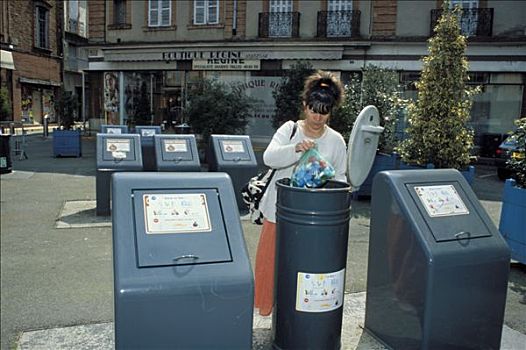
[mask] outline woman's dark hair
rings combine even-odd
[[[343,99],[344,90],[342,84],[334,74],[326,71],[317,71],[306,79],[302,96],[304,102],[310,110],[311,109],[314,113],[326,114],[330,113],[333,108],[339,106]]]

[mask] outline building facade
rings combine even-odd
[[[146,101],[140,94],[147,94],[150,102],[150,114],[142,116],[142,122],[173,122],[185,107],[185,93],[195,77],[210,77],[241,86],[248,94],[260,99],[258,110],[251,119],[247,133],[256,138],[268,138],[272,133],[270,119],[273,112],[272,90],[279,84],[282,72],[301,60],[309,61],[314,68],[330,70],[341,74],[342,79],[370,64],[399,70],[401,84],[405,84],[417,79],[422,66],[421,58],[427,54],[427,41],[439,16],[443,1],[349,0],[327,0],[311,1],[289,0],[197,0],[181,1],[159,0],[138,1],[120,0],[91,0],[89,4],[90,31],[89,36],[89,82],[91,89],[88,116],[110,123],[126,123],[136,117],[136,101]],[[467,57],[470,63],[471,82],[483,85],[483,92],[475,99],[472,122],[478,141],[486,134],[504,134],[513,128],[513,120],[525,114],[526,32],[526,2],[491,0],[452,0],[464,7],[461,22],[463,33],[468,36]],[[408,89],[407,96],[414,96],[415,92]]]
[[[62,64],[63,50],[62,42],[63,0],[23,0],[19,1],[0,1],[0,47],[2,51],[2,59],[0,72],[1,86],[6,90],[11,106],[12,113],[10,117],[5,116],[6,120],[29,123],[42,123],[44,116],[48,115],[52,122],[56,120],[55,106],[63,79],[62,74]]]
[[[88,69],[87,50],[85,47],[88,42],[88,31],[87,4],[87,0],[64,0],[64,13],[63,62],[63,67],[64,71],[63,76],[63,86],[66,93],[72,94],[78,99],[78,107],[76,111],[75,120],[80,121],[85,118],[84,105],[82,102],[86,99],[85,80],[84,72]]]

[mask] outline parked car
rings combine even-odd
[[[504,180],[508,178],[512,178],[514,174],[512,170],[507,167],[507,161],[511,159],[523,159],[525,156],[525,145],[519,145],[515,137],[513,135],[506,138],[499,146],[496,152],[495,164],[497,168],[497,174],[499,179]]]

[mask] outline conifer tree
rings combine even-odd
[[[408,105],[408,138],[401,145],[399,149],[403,160],[408,163],[415,163],[421,165],[432,163],[437,168],[451,168],[462,169],[470,163],[470,151],[473,145],[473,132],[465,125],[469,121],[473,95],[478,91],[467,86],[468,76],[468,63],[465,57],[466,39],[461,33],[459,24],[460,8],[450,10],[449,1],[445,1],[443,7],[442,14],[435,29],[435,35],[429,39],[429,55],[423,59],[423,68],[420,79],[416,84],[418,91],[418,99]]]

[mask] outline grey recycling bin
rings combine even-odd
[[[233,182],[237,205],[240,211],[248,211],[242,199],[241,189],[248,181],[252,177],[256,175],[257,171],[257,162],[250,138],[248,135],[211,135],[210,138],[208,164],[210,172],[225,172],[229,174]]]
[[[199,156],[197,148],[196,139],[194,135],[155,135],[154,138],[156,165],[156,170],[161,171],[194,172],[201,172]]]
[[[0,134],[0,173],[8,173],[12,172],[12,163],[10,145],[10,136],[12,135],[6,134]]]
[[[156,165],[154,141],[154,135],[161,134],[161,126],[148,125],[146,126],[135,126],[135,132],[140,135],[143,160],[143,171],[156,171]]]
[[[278,349],[339,349],[341,344],[341,333],[349,227],[351,197],[350,184],[332,180],[322,189],[308,189],[291,187],[288,179],[279,179],[277,183],[278,194],[276,218],[277,228],[276,292],[273,319],[273,346]]]
[[[252,341],[253,307],[254,289],[252,271],[244,239],[231,182],[226,173],[184,173],[145,173],[117,173],[113,175],[113,234],[115,329],[115,345],[117,349],[251,349]]]
[[[460,172],[452,169],[434,170],[408,170],[379,172],[374,179],[371,211],[365,328],[390,348],[408,349],[499,349],[501,340],[511,252]]]
[[[96,215],[101,216],[106,216],[110,215],[110,194],[111,176],[114,172],[123,171],[142,171],[142,156],[139,135],[131,134],[103,134],[99,133],[97,136],[97,149],[96,158],[97,162],[96,183]]]
[[[348,183],[339,181],[330,181],[321,188],[311,189],[291,187],[288,179],[278,179],[277,186],[276,222],[277,226],[276,276],[275,309],[273,315],[273,347],[277,349],[339,349],[341,345],[341,329],[342,325],[351,199],[351,188],[358,188],[365,180],[374,160],[379,137],[383,129],[379,124],[379,113],[375,106],[367,106],[357,117],[349,140],[348,151]]]
[[[101,133],[114,134],[127,134],[128,132],[128,126],[126,125],[101,125]]]

